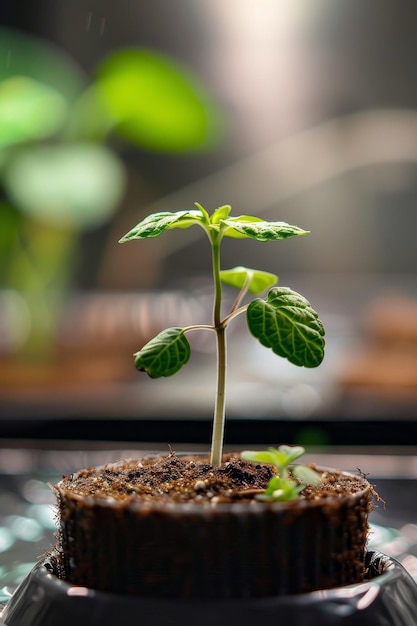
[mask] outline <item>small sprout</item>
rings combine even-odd
[[[259,463],[267,463],[271,464],[276,468],[278,475],[273,476],[269,481],[264,493],[257,495],[258,500],[279,501],[286,501],[296,499],[302,491],[307,485],[318,485],[321,481],[321,476],[310,467],[302,465],[292,465],[295,460],[304,454],[305,450],[302,446],[291,446],[283,445],[276,449],[272,447],[265,451],[243,451],[240,457],[244,460]],[[298,480],[296,481],[290,477],[289,472]]]
[[[183,328],[173,327],[164,330],[134,354],[136,368],[154,378],[172,376],[189,361],[191,350],[186,334],[199,329],[209,330],[215,333],[217,345],[217,378],[210,462],[215,467],[221,465],[225,416],[226,380],[226,330],[229,323],[239,315],[245,313],[249,331],[260,343],[297,366],[313,368],[320,364],[324,355],[324,328],[315,311],[304,297],[288,288],[274,286],[279,279],[275,274],[240,266],[225,270],[221,269],[220,258],[220,249],[223,238],[251,239],[263,242],[284,240],[290,237],[307,235],[308,231],[284,222],[269,222],[258,217],[246,215],[232,217],[230,205],[220,206],[210,215],[199,203],[195,203],[195,209],[172,212],[160,212],[147,216],[123,237],[120,242],[158,237],[166,231],[176,228],[186,229],[195,225],[201,227],[207,236],[210,244],[214,290],[213,315],[212,325],[194,325]],[[237,296],[229,311],[223,315],[222,283],[238,289]],[[258,295],[269,288],[266,300],[257,297],[248,303],[242,303],[248,294]],[[287,487],[280,485],[273,492],[288,497]],[[276,464],[275,456],[274,460],[262,460]]]

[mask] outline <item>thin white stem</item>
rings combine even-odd
[[[206,325],[200,324],[202,325],[192,325],[185,327],[182,329],[184,333],[189,332],[196,330],[207,330],[211,331],[216,332],[216,329],[211,325]]]
[[[246,311],[249,305],[247,304],[233,311],[226,316],[222,322],[222,325],[227,326],[230,321],[241,314]]]
[[[217,377],[217,385],[212,437],[212,442],[210,462],[215,468],[221,465],[223,446],[225,417],[225,404],[226,382],[226,370],[227,356],[226,333],[224,327],[216,328],[217,340],[217,360],[218,364]]]
[[[226,360],[227,355],[226,344],[226,329],[221,319],[222,287],[220,277],[220,251],[221,233],[213,233],[212,240],[212,260],[214,288],[213,325],[216,333],[217,341],[217,382],[213,426],[212,440],[210,462],[215,467],[220,467],[222,458],[224,430],[225,414],[226,374]]]
[[[239,306],[241,302],[247,293],[249,288],[250,283],[252,279],[253,273],[249,272],[242,288],[238,294],[231,308],[230,313],[229,315],[233,313]]]

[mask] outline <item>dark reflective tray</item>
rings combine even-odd
[[[417,585],[403,567],[393,559],[378,552],[367,552],[368,580],[360,584],[329,590],[288,596],[218,601],[190,601],[129,596],[100,592],[66,583],[51,575],[48,559],[36,566],[18,588],[6,606],[1,616],[3,626],[87,626],[113,626],[121,622],[125,626],[178,626],[194,626],[197,620],[200,626],[211,626],[214,622],[220,626],[238,623],[242,626],[252,626],[255,620],[274,620],[275,624],[282,620],[301,626],[323,626],[328,625],[357,626],[412,626],[417,623],[416,611],[417,603]]]

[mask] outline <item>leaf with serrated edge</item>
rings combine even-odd
[[[151,378],[166,377],[173,375],[187,363],[190,357],[191,349],[188,340],[185,336],[183,329],[174,327],[164,330],[146,344],[140,351],[135,354],[135,366],[138,370],[147,372]]]
[[[310,232],[284,222],[268,222],[259,218],[255,218],[250,216],[241,216],[237,218],[226,219],[221,222],[229,227],[223,232],[226,236],[238,238],[251,238],[263,242],[267,241],[282,240],[292,236],[308,234]]]
[[[250,332],[259,340],[261,344],[272,349],[274,353],[287,359],[293,364],[310,368],[317,367],[324,358],[324,328],[322,323],[308,301],[301,295],[285,287],[276,287],[271,289],[266,300],[256,299],[249,304],[247,311],[247,321]]]
[[[244,224],[249,224],[264,222],[266,221],[261,218],[253,216],[241,215],[241,216],[234,218],[233,217],[221,220],[223,228],[228,225],[237,223]],[[248,238],[248,235],[242,231],[235,229],[233,225],[232,227],[227,227],[223,232],[224,235],[231,238],[239,239]]]
[[[163,212],[152,214],[148,216],[138,224],[119,240],[120,244],[132,240],[137,239],[154,238],[160,235],[166,230],[178,227],[185,228],[199,223],[202,218],[201,212],[197,210],[170,212]]]
[[[242,289],[250,275],[250,281],[248,289],[250,293],[258,294],[263,292],[277,282],[278,278],[275,274],[270,273],[248,268],[242,266],[238,266],[229,270],[222,270],[220,273],[220,277],[222,282],[238,289]]]

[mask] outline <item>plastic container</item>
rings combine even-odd
[[[0,626],[196,626],[229,626],[234,623],[243,626],[251,626],[255,623],[290,623],[299,626],[412,626],[417,624],[417,586],[410,574],[395,560],[378,552],[367,552],[366,559],[369,580],[359,584],[303,594],[247,599],[217,600],[180,600],[130,596],[103,592],[69,584],[60,580],[50,572],[50,563],[47,558],[36,566],[17,589],[1,614]]]

